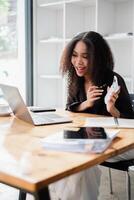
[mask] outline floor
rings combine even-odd
[[[112,195],[110,194],[109,185],[108,173],[108,169],[104,167],[100,167],[102,171],[101,183],[100,190],[100,194],[98,198],[98,200],[127,200],[126,193],[126,186],[125,188],[126,181],[126,177],[124,172],[121,172],[116,170],[112,170],[112,178],[114,185],[113,183],[113,188],[114,194]],[[18,200],[18,190],[12,188],[8,186],[2,185],[4,184],[0,184],[0,200]],[[27,200],[33,200],[33,198],[31,195],[27,195]],[[134,181],[133,180],[131,185],[133,189],[134,183]],[[53,196],[53,200],[57,200],[54,198]],[[132,178],[134,175],[134,174],[132,174]],[[134,196],[134,191],[132,195]],[[134,178],[131,179],[134,180]],[[132,199],[134,199],[133,197]]]

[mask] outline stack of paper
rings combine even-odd
[[[48,150],[69,151],[67,152],[89,152],[100,153],[104,151],[108,148],[112,141],[116,136],[119,131],[119,130],[114,129],[116,130],[107,129],[109,130],[105,130],[107,134],[107,138],[105,139],[64,139],[63,134],[63,132],[59,132],[51,136],[49,136],[43,139],[42,140],[43,147]]]

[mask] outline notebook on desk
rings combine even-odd
[[[36,113],[30,112],[25,104],[17,87],[1,84],[0,83],[0,88],[2,89],[4,96],[13,112],[16,117],[24,121],[32,124],[37,126],[42,125],[48,125],[52,124],[67,123],[72,122],[72,120],[71,120],[67,117],[62,116],[54,113],[53,112],[49,113],[45,112],[46,113]]]
[[[90,126],[97,127],[95,126],[101,127],[99,126],[103,127],[118,128],[134,128],[134,119],[119,118],[111,117],[92,117],[88,118],[87,116],[85,123],[84,127],[85,126]]]

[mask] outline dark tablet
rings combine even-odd
[[[100,127],[81,127],[78,131],[66,130],[64,130],[64,138],[67,139],[107,139],[107,135],[104,128]]]

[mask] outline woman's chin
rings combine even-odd
[[[79,77],[83,77],[84,75],[84,73],[77,72],[77,74]]]

